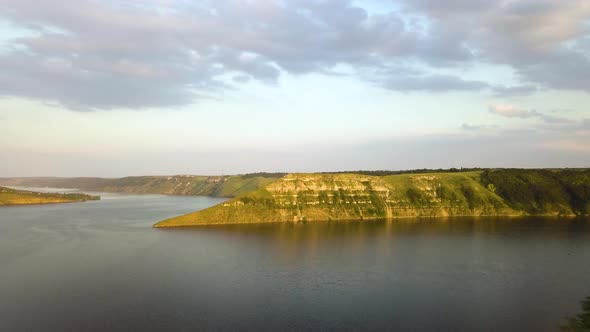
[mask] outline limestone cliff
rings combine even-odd
[[[155,227],[170,227],[212,224],[275,222],[330,220],[358,220],[409,217],[478,216],[521,215],[526,213],[511,208],[495,193],[480,183],[481,172],[465,172],[461,173],[409,174],[385,176],[372,176],[357,174],[290,174],[257,191],[247,194],[208,209],[160,222]]]
[[[170,227],[221,224],[272,222],[293,222],[323,220],[357,220],[414,217],[481,216],[519,216],[532,215],[555,216],[590,216],[590,169],[498,169],[463,172],[459,171],[374,176],[363,172],[330,174],[290,174],[271,183],[260,189],[207,209],[160,222],[154,227]]]

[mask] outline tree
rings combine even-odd
[[[582,313],[581,313],[569,318],[567,323],[561,327],[561,331],[574,332],[590,332],[590,297],[586,297],[586,299],[582,303]]]

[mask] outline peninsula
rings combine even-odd
[[[101,197],[77,193],[68,193],[64,194],[58,193],[45,193],[23,190],[11,189],[13,188],[0,187],[0,206],[23,205],[46,204],[67,203],[88,201],[91,200],[99,200]]]
[[[488,216],[588,216],[590,212],[590,169],[499,169],[495,170],[458,171],[393,174],[376,172],[289,174],[276,180],[261,188],[207,209],[159,222],[154,227],[176,227],[206,225],[275,222],[294,222],[324,220],[359,220],[413,217]]]

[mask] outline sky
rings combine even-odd
[[[590,167],[590,2],[586,0],[209,0],[118,0],[0,0],[0,177],[27,176],[108,176],[187,174],[219,175],[267,171],[295,172],[466,167]]]

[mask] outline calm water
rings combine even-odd
[[[590,293],[590,223],[536,219],[518,220],[487,219],[479,220],[368,222],[227,226],[172,230],[158,230],[150,228],[157,220],[219,203],[219,199],[198,197],[126,196],[103,194],[103,201],[77,204],[0,208],[0,331],[52,330],[56,331],[201,330],[398,330],[556,331],[565,316],[578,312],[580,301]]]

